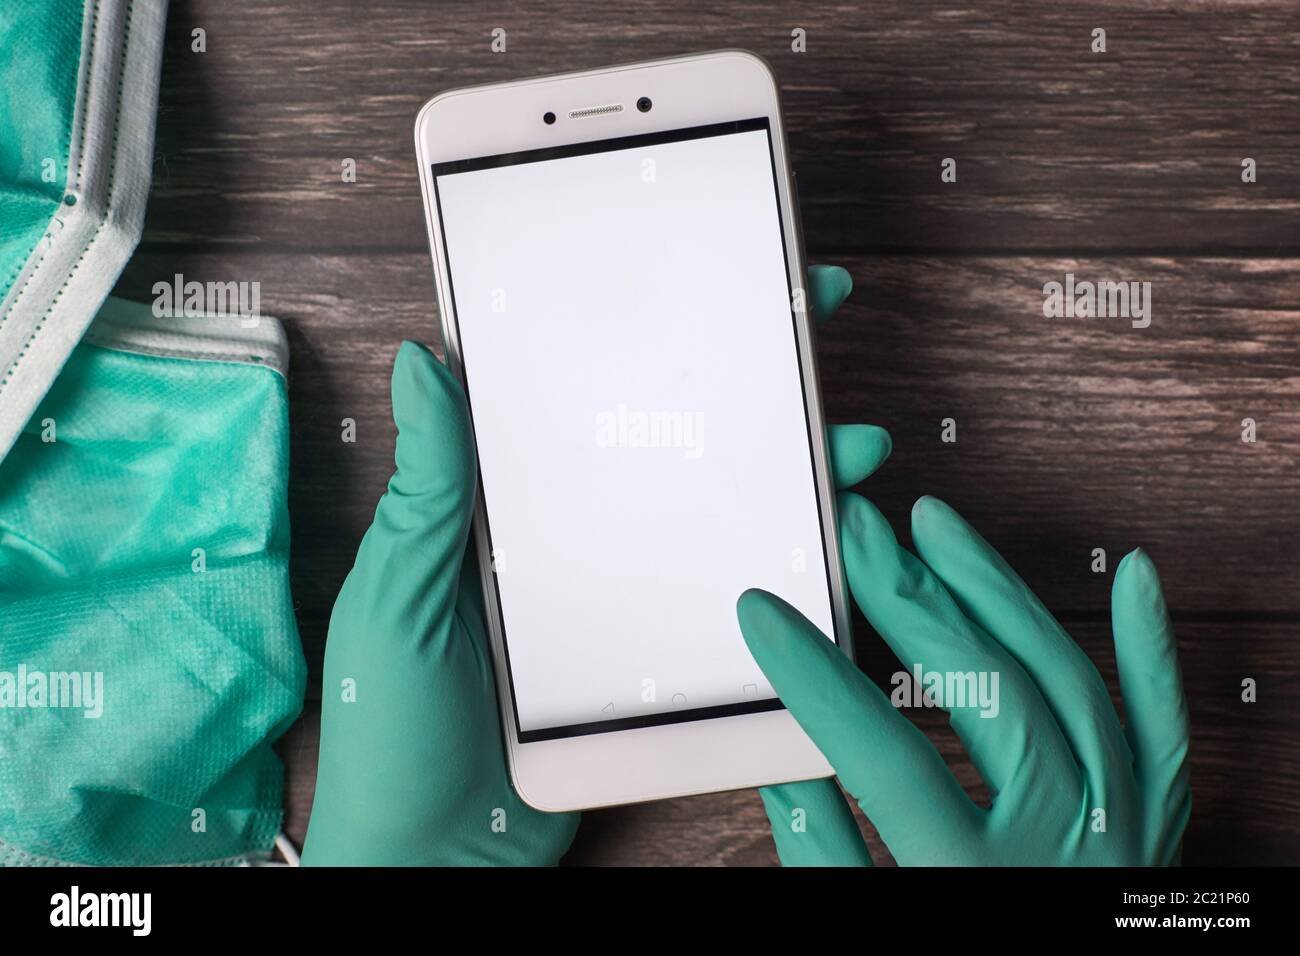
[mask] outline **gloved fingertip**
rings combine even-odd
[[[429,391],[428,384],[435,373],[436,357],[424,345],[406,339],[401,345],[394,360],[392,375],[392,392],[395,409],[399,402],[414,394]]]
[[[427,347],[412,341],[404,341],[394,361],[392,377],[392,412],[397,431],[395,455],[398,474],[395,479],[405,494],[418,494],[437,487],[458,487],[471,493],[474,486],[475,463],[467,402],[462,387],[450,369]]]
[[[854,538],[860,543],[872,540],[885,532],[893,539],[892,530],[884,517],[872,503],[860,495],[845,492],[839,495],[838,500],[840,521],[849,531],[853,532]]]
[[[817,282],[822,284],[827,292],[838,296],[841,302],[851,293],[853,285],[852,276],[846,269],[837,265],[815,264],[810,267],[810,274],[814,276]]]
[[[1162,590],[1158,572],[1149,554],[1139,547],[1125,555],[1117,567],[1113,586],[1114,598],[1122,598],[1126,595],[1140,593],[1150,595],[1158,595],[1163,599]]]
[[[853,284],[851,275],[842,266],[814,265],[809,268],[810,294],[814,318],[819,322],[829,319],[848,297],[852,290]]]
[[[914,504],[911,513],[913,521],[924,520],[941,520],[958,517],[954,509],[942,500],[932,495],[926,494],[918,498]]]
[[[868,424],[846,424],[838,427],[841,435],[846,437],[854,443],[865,450],[869,450],[882,461],[892,452],[892,439],[888,431],[880,426]]]
[[[833,477],[837,488],[846,488],[854,486],[874,473],[888,458],[892,450],[892,440],[888,432],[879,426],[863,424],[832,425],[828,431]]]
[[[798,617],[797,612],[776,595],[761,589],[751,588],[742,593],[737,602],[736,608],[738,621],[743,635],[752,652],[758,655],[764,650],[774,650],[792,630],[789,625],[792,617]]]
[[[743,627],[749,623],[759,627],[766,618],[770,601],[775,597],[768,592],[759,588],[751,588],[744,591],[737,600],[736,608],[738,617]]]
[[[871,430],[881,449],[883,458],[887,458],[892,452],[892,437],[889,431],[881,426],[868,425],[863,426]]]
[[[976,530],[948,503],[932,495],[926,494],[917,499],[911,511],[911,525],[914,542],[918,548],[926,550],[949,543],[956,544],[979,544],[983,540]]]
[[[403,340],[399,348],[399,356],[404,354],[408,356],[425,356],[434,358],[436,361],[436,356],[428,346],[420,342],[413,340]]]
[[[400,370],[404,373],[417,373],[425,370],[432,371],[435,365],[440,364],[435,354],[424,344],[411,340],[405,340],[401,343],[394,361],[394,375]]]
[[[1152,568],[1154,567],[1148,554],[1140,546],[1127,553],[1120,562],[1120,568],[1131,564],[1136,568]]]
[[[463,390],[452,372],[427,346],[408,340],[402,343],[395,358],[392,376],[392,396],[394,415],[399,428],[413,417],[426,418],[431,410],[447,405],[459,407],[464,405]]]

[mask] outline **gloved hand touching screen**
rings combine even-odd
[[[919,666],[923,674],[998,675],[996,707],[940,701],[992,795],[992,807],[982,809],[965,794],[931,743],[866,675],[856,668],[792,607],[766,591],[745,592],[737,606],[746,643],[788,708],[826,756],[900,865],[1166,865],[1177,862],[1191,803],[1187,763],[1189,724],[1172,631],[1156,570],[1146,553],[1134,550],[1118,566],[1113,586],[1112,621],[1126,722],[1121,725],[1098,670],[1013,570],[951,507],[932,497],[921,497],[911,513],[916,556],[901,547],[879,510],[860,496],[844,493],[839,499],[841,542],[849,585],[861,610],[910,672]],[[779,852],[786,863],[869,862],[854,820],[823,791],[819,803],[805,805],[807,824],[800,833],[790,827],[789,802],[767,801]]]

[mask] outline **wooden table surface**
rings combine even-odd
[[[920,493],[935,493],[959,508],[1014,565],[1088,652],[1117,693],[1108,611],[1110,575],[1090,572],[1092,548],[1105,548],[1111,562],[1139,544],[1158,562],[1176,625],[1192,717],[1194,807],[1183,854],[1187,864],[1300,862],[1300,45],[1300,9],[1291,0],[1072,4],[885,2],[549,3],[310,0],[191,0],[171,5],[153,186],[144,240],[116,293],[148,301],[157,278],[261,281],[263,311],[286,321],[291,341],[293,585],[311,680],[304,716],[279,746],[288,766],[288,833],[301,843],[312,803],[319,722],[320,669],[330,608],[393,466],[388,372],[402,338],[441,346],[412,141],[413,117],[426,98],[450,87],[736,46],[767,56],[781,81],[810,259],[848,267],[857,289],[841,316],[821,333],[819,349],[829,420],[878,422],[894,434],[893,459],[863,487],[906,538],[907,511]],[[776,859],[757,793],[746,791],[588,813],[567,861],[591,864],[770,864]],[[1042,285],[1065,276],[1152,282],[1152,325],[1140,330],[1118,319],[1044,319]],[[917,718],[973,793],[982,786],[940,713]],[[897,663],[859,615],[855,635],[863,667],[885,686]],[[338,440],[343,417],[357,420],[357,443]],[[941,419],[957,419],[958,442],[940,441]],[[941,160],[957,160],[957,182],[941,182]],[[1242,679],[1258,682],[1258,702],[1241,701]],[[792,29],[806,30],[807,53],[791,52]],[[506,29],[507,52],[491,52],[491,32]],[[1257,421],[1257,443],[1240,440],[1246,417]],[[1096,27],[1106,30],[1106,53],[1090,52]],[[1242,183],[1244,158],[1256,160],[1257,182]],[[357,182],[342,183],[341,163],[356,160]],[[191,52],[194,29],[206,30],[206,53]],[[890,857],[863,820],[877,862]]]

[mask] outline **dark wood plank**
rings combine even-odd
[[[946,498],[981,529],[1054,610],[1103,614],[1108,602],[1108,578],[1088,571],[1093,547],[1106,548],[1110,566],[1139,544],[1155,556],[1171,605],[1180,613],[1271,614],[1300,612],[1294,572],[1300,557],[1300,337],[1295,333],[1300,261],[1112,260],[849,258],[858,288],[841,316],[821,330],[821,378],[831,421],[873,421],[889,428],[895,440],[894,458],[861,489],[878,502],[905,539],[910,505],[923,492]],[[391,361],[402,338],[439,341],[426,254],[317,256],[147,253],[133,260],[120,289],[147,300],[152,282],[178,271],[198,280],[261,280],[263,309],[286,319],[291,331],[293,582],[309,656],[318,660],[330,606],[391,473],[393,435],[388,394]],[[1041,285],[1071,269],[1081,277],[1151,280],[1154,318],[1148,329],[1133,329],[1122,319],[1043,319]],[[1247,416],[1258,420],[1258,443],[1242,444],[1240,422]],[[957,419],[957,444],[941,442],[941,420]],[[357,443],[340,441],[345,416],[357,420]]]
[[[429,96],[452,87],[728,47],[746,47],[769,58],[781,84],[810,245],[815,251],[943,251],[1297,254],[1300,173],[1300,8],[1285,0],[1247,4],[1090,2],[1034,11],[1008,1],[973,5],[876,0],[852,4],[728,0],[705,9],[684,7],[678,0],[649,0],[629,8],[570,0],[536,4],[323,0],[198,0],[172,6],[164,71],[158,158],[145,242],[313,249],[421,249],[426,243],[411,139],[415,113]],[[207,53],[192,54],[190,35],[196,26],[208,30]],[[507,53],[492,54],[489,35],[497,26],[507,30]],[[1258,183],[1241,183],[1242,158],[1258,161]],[[940,161],[958,160],[957,183],[940,182]],[[1107,29],[1107,53],[1089,52],[1094,27]],[[343,158],[359,163],[356,184],[340,181]],[[791,52],[790,32],[807,30],[807,53]]]

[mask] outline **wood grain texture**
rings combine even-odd
[[[488,2],[206,0],[173,6],[164,71],[160,152],[145,241],[325,249],[424,248],[425,236],[412,145],[414,114],[435,92],[466,85],[728,47],[746,47],[768,58],[781,83],[810,246],[813,251],[1204,252],[1276,255],[1300,249],[1300,8],[1291,3],[1083,3],[1036,8],[1014,3],[724,1],[703,8],[672,0],[647,0],[633,8],[584,0],[522,4]],[[207,53],[191,54],[188,35],[195,26],[209,31]],[[958,182],[942,184],[939,165],[945,156],[958,160]],[[1089,52],[1094,27],[1107,29],[1107,53]],[[1257,160],[1258,182],[1241,183],[1241,160]],[[340,182],[344,157],[359,164],[356,184]],[[790,32],[805,29],[808,53],[791,53]],[[507,52],[490,52],[490,32],[507,30]]]
[[[840,257],[858,286],[840,315],[818,331],[822,386],[830,421],[881,423],[895,438],[892,458],[864,489],[905,532],[910,505],[923,492],[947,499],[981,529],[1053,609],[1065,614],[1106,611],[1110,577],[1088,572],[1093,547],[1106,548],[1111,566],[1139,544],[1151,553],[1164,574],[1169,602],[1181,613],[1300,613],[1294,570],[1300,563],[1300,340],[1300,260],[1283,260]],[[177,270],[198,281],[232,278],[261,281],[263,310],[284,319],[290,328],[294,581],[309,655],[320,655],[328,610],[391,473],[393,432],[388,392],[390,364],[403,337],[440,345],[428,254],[250,255],[223,252],[208,254],[140,254],[130,264],[119,290],[146,299],[153,282]],[[1042,285],[1069,270],[1082,277],[1151,281],[1152,326],[1135,330],[1123,319],[1044,319]],[[1258,421],[1258,443],[1241,443],[1241,420]],[[340,441],[344,417],[357,421],[357,444]],[[956,418],[957,443],[941,442],[941,421]],[[1260,573],[1264,555],[1270,566],[1293,573]]]
[[[818,337],[823,389],[831,421],[876,421],[894,434],[894,457],[865,486],[907,542],[908,509],[921,492],[945,497],[980,529],[1056,612],[1117,690],[1108,621],[1110,575],[1088,571],[1092,548],[1105,547],[1111,563],[1139,544],[1156,558],[1174,616],[1192,712],[1194,810],[1184,849],[1186,863],[1294,862],[1300,858],[1300,515],[1300,9],[1288,2],[1084,3],[1033,10],[1019,4],[728,2],[701,9],[676,0],[648,0],[633,10],[572,0],[544,4],[194,0],[171,9],[154,184],[143,246],[118,285],[118,294],[147,300],[157,279],[260,280],[264,311],[286,320],[291,342],[293,588],[311,679],[305,716],[278,745],[288,764],[288,832],[301,841],[311,806],[319,725],[320,666],[331,605],[392,469],[389,367],[403,337],[437,343],[437,320],[411,141],[414,112],[431,94],[450,87],[733,45],[768,56],[782,85],[810,253],[853,272],[856,294]],[[776,860],[758,795],[742,791],[587,814],[568,863],[768,865]],[[1152,326],[1136,330],[1120,319],[1044,319],[1042,286],[1069,271],[1079,278],[1152,282]],[[914,714],[975,798],[985,797],[975,772],[939,713]],[[855,635],[866,672],[885,686],[896,663],[859,616]],[[1087,52],[1093,26],[1108,30],[1108,54]],[[958,159],[958,183],[940,183],[939,159]],[[509,53],[489,53],[489,32],[507,28]],[[1241,678],[1259,680],[1259,703],[1240,702]],[[789,31],[807,29],[808,54],[789,52]],[[1259,183],[1240,182],[1242,157],[1258,160]],[[358,183],[339,181],[344,157],[358,160]],[[944,417],[958,420],[958,443],[939,441]],[[890,860],[866,820],[861,821],[878,863]],[[207,30],[208,53],[189,52],[194,27]],[[1240,442],[1244,417],[1258,421],[1258,443]],[[343,417],[357,421],[357,444],[339,440]]]

